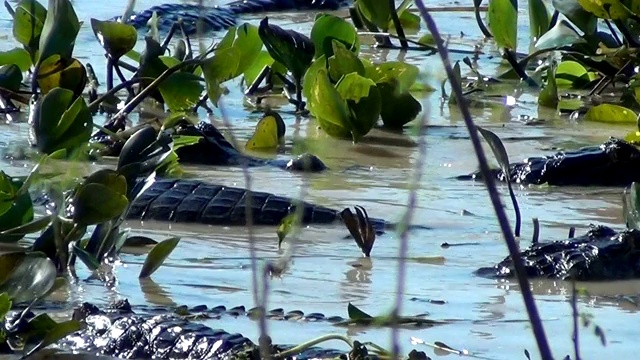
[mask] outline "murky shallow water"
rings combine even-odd
[[[464,125],[456,108],[439,108],[439,91],[424,96],[430,128],[425,129],[427,156],[413,222],[434,228],[410,232],[404,312],[407,316],[428,312],[433,319],[451,319],[453,323],[424,330],[402,330],[399,337],[405,352],[412,348],[411,335],[430,342],[442,341],[455,348],[464,348],[481,357],[495,359],[524,358],[523,349],[537,354],[517,284],[474,277],[471,271],[501,259],[507,253],[483,185],[456,181],[449,178],[475,170],[476,162]],[[114,270],[118,282],[108,287],[81,269],[79,282],[54,297],[69,301],[69,307],[83,301],[102,303],[125,297],[133,304],[198,304],[252,307],[251,270],[246,229],[153,223],[131,223],[132,233],[154,237],[181,236],[183,241],[152,280],[137,281],[137,275],[145,257],[126,253]],[[344,227],[309,227],[302,232],[289,270],[281,278],[270,281],[269,307],[345,316],[349,301],[374,315],[389,310],[394,302],[399,240],[393,231],[377,239],[370,265],[365,263],[352,241],[344,239]],[[416,146],[382,145],[376,140],[356,145],[319,135],[312,121],[296,119],[287,106],[282,111],[288,127],[288,144],[300,137],[319,139],[313,151],[329,165],[332,171],[319,175],[300,175],[267,168],[250,170],[253,188],[296,197],[304,187],[309,201],[338,208],[362,204],[372,216],[396,220],[404,214],[409,182],[418,154]],[[549,148],[593,144],[605,139],[605,135],[623,135],[627,129],[595,124],[573,123],[548,113],[538,113],[533,94],[514,94],[518,100],[514,106],[499,105],[474,109],[475,120],[503,137],[512,160],[550,152]],[[532,228],[528,219],[540,218],[543,239],[564,238],[570,226],[577,226],[579,234],[591,222],[619,226],[621,222],[620,189],[531,187],[516,190],[525,222],[522,239],[529,240]],[[604,299],[600,296],[640,293],[640,281],[599,284],[584,284],[593,296],[580,298],[580,310],[594,315],[594,321],[605,330],[608,344],[604,349],[588,329],[582,332],[583,358],[596,359],[612,355],[630,359],[636,352],[636,309],[632,305]],[[572,352],[571,333],[570,283],[535,281],[533,287],[554,353],[559,357]],[[326,333],[343,333],[388,346],[389,329],[344,329],[321,323],[268,322],[269,330],[275,342],[298,343]],[[481,39],[471,13],[434,13],[443,33],[451,35],[452,48],[469,49]],[[233,134],[241,141],[246,141],[260,116],[242,103],[241,91],[231,85],[231,94],[225,98],[225,110],[233,125]],[[80,59],[91,62],[99,73],[104,72],[101,52],[88,26],[84,25],[75,52]],[[119,14],[125,3],[74,1],[77,12],[86,25],[90,16],[105,18]],[[198,178],[243,187],[245,177],[240,169],[189,168]],[[257,228],[254,232],[259,259],[274,260],[278,257],[277,238],[273,228]],[[413,52],[403,58],[433,75],[430,84],[437,88],[443,75],[439,58]],[[26,141],[27,124],[19,122],[0,124],[0,148]],[[211,326],[239,332],[257,339],[257,325],[250,320],[225,318],[208,322]],[[308,32],[312,16],[307,14],[269,16],[282,26]],[[478,60],[480,71],[493,75],[500,65],[485,55]],[[548,121],[539,126],[528,126],[519,120],[520,116],[538,117]],[[2,170],[17,174],[29,171],[24,165],[3,163]],[[417,141],[408,129],[404,135],[390,135],[375,130],[371,135]],[[394,51],[370,51],[374,58],[394,60],[399,54]],[[8,14],[0,15],[1,37],[10,37]],[[443,249],[441,243],[480,243]],[[526,43],[527,28],[520,28],[521,43]],[[149,0],[139,2],[137,9],[154,4]],[[446,301],[444,305],[429,304],[428,299]],[[2,50],[10,48],[10,40],[0,44]],[[526,24],[526,12],[521,12],[522,23]],[[430,6],[451,5],[442,1]],[[440,357],[427,348],[428,355]]]

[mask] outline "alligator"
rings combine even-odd
[[[198,29],[197,23],[203,32],[224,30],[237,24],[237,19],[239,15],[261,12],[296,10],[336,10],[347,5],[352,1],[344,0],[237,0],[222,6],[202,6],[190,3],[157,5],[142,11],[133,14],[127,17],[126,22],[138,29],[147,28],[149,21],[155,12],[158,18],[158,30],[167,31],[180,20],[184,30],[187,35],[195,34]],[[121,21],[121,17],[116,17],[111,20]]]
[[[522,162],[510,164],[508,177],[511,182],[525,185],[529,184],[536,185],[545,184],[559,186],[628,186],[633,182],[640,181],[640,150],[635,146],[624,140],[612,137],[602,144],[597,146],[584,147],[574,151],[562,151],[550,156],[528,158]],[[481,180],[482,176],[478,171],[469,175],[458,176],[457,180]],[[494,169],[491,173],[500,181],[506,181],[506,176],[502,170]]]
[[[590,225],[588,231],[582,236],[559,241],[540,243],[535,243],[520,253],[523,260],[527,277],[538,278],[568,279],[580,281],[593,281],[618,280],[640,278],[640,230],[634,229],[628,229],[618,232],[609,227],[600,225]],[[493,267],[484,267],[476,270],[475,274],[479,276],[497,279],[515,277],[515,272],[512,259],[508,256]]]
[[[198,319],[211,318],[223,311],[218,308],[210,310],[203,306],[196,308],[200,314],[195,315],[172,313],[166,310],[160,314],[135,314],[127,300],[122,300],[103,310],[90,303],[84,303],[73,311],[72,319],[81,323],[82,329],[66,336],[51,346],[56,349],[78,353],[94,354],[131,359],[149,358],[160,359],[230,359],[256,360],[264,358],[259,346],[241,334],[237,333],[233,334],[220,329],[213,329],[197,322]],[[262,342],[273,358],[290,359],[377,359],[376,354],[369,354],[367,348],[359,342],[354,341],[351,351],[323,348],[316,346],[292,350],[293,346],[272,344],[266,336]],[[5,320],[5,332],[10,340],[29,330],[29,321],[35,317],[32,310],[11,313]],[[413,359],[428,359],[426,354],[413,350],[409,356]]]
[[[196,136],[200,137],[199,141],[195,144],[180,147],[175,150],[181,164],[231,166],[245,166],[249,167],[272,166],[289,171],[320,172],[326,170],[327,166],[315,155],[307,153],[301,154],[290,160],[276,159],[263,159],[245,154],[235,148],[213,124],[201,121],[196,124],[181,122],[171,130],[177,136]],[[99,152],[101,156],[118,157],[125,141],[114,141],[102,131],[98,131],[91,137],[91,143],[100,145]],[[122,123],[111,123],[104,126],[109,130],[118,133],[127,133]],[[131,130],[138,131],[145,128],[142,127]]]

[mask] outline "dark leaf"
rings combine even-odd
[[[47,16],[43,26],[39,44],[39,56],[38,63],[41,63],[53,55],[57,55],[63,59],[67,59],[71,58],[76,38],[80,28],[80,24],[72,4],[69,0],[49,0]]]
[[[133,49],[136,43],[138,36],[136,29],[131,25],[114,21],[102,21],[92,18],[91,19],[91,26],[95,36],[108,54],[114,59],[118,59]]]
[[[161,242],[156,245],[149,253],[146,258],[142,268],[139,275],[139,278],[148,278],[163,264],[166,259],[180,242],[180,238],[176,237],[172,237]]]
[[[269,24],[267,16],[260,22],[259,31],[259,35],[272,58],[276,61],[284,64],[291,73],[295,79],[302,79],[302,77],[312,62],[315,54],[315,47],[313,42],[306,36],[292,30],[285,30],[278,26]]]
[[[367,319],[371,319],[374,318],[370,315],[364,312],[355,306],[350,303],[348,305],[348,313],[349,319],[354,320]]]

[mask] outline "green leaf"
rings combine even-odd
[[[0,216],[0,232],[18,227],[33,220],[33,206],[30,194],[27,192],[20,194],[16,199],[14,196],[22,186],[23,182],[11,180],[11,184],[12,189],[9,189],[9,185],[6,181],[7,175],[0,171],[0,205],[5,209],[8,201],[10,201],[10,207],[8,211],[4,211]],[[17,234],[0,235],[0,242],[9,243],[16,242],[23,238],[25,234]],[[11,194],[11,198],[7,199],[7,194]]]
[[[73,91],[57,87],[53,89],[42,98],[33,108],[33,128],[38,150],[46,154],[51,154],[58,150],[65,149],[71,150],[78,147],[88,142],[93,127],[92,116],[85,101],[82,97],[78,97],[73,102],[74,95]]]
[[[0,296],[0,318],[4,320],[5,317],[11,309],[12,307],[12,302],[10,298],[7,293],[1,293]]]
[[[330,82],[326,69],[320,69],[312,86],[309,101],[309,109],[311,113],[318,121],[323,130],[331,136],[341,138],[347,138],[351,136],[351,126],[349,118],[349,112],[346,104],[334,86]]]
[[[126,195],[115,189],[99,183],[89,183],[82,185],[75,195],[73,201],[74,209],[73,220],[78,224],[87,226],[97,224],[108,221],[121,215],[129,204]]]
[[[373,317],[358,308],[350,303],[348,305],[348,313],[349,319],[353,320],[368,319],[372,319]]]
[[[391,19],[391,10],[389,6],[389,2],[380,0],[357,0],[357,6],[362,15],[363,16],[372,23],[376,25],[383,32],[387,32],[389,28],[389,24]]]
[[[47,16],[43,26],[39,44],[39,54],[38,63],[41,63],[54,55],[58,55],[63,59],[67,59],[71,58],[76,38],[80,28],[80,24],[70,0],[49,0]]]
[[[303,96],[307,99],[311,99],[311,90],[316,79],[318,75],[318,71],[321,69],[326,69],[326,59],[324,54],[314,61],[306,72],[303,78],[303,89],[302,87]]]
[[[629,191],[625,190],[623,206],[623,214],[627,228],[632,229],[640,229],[640,184],[633,182],[628,190]]]
[[[555,75],[557,86],[561,88],[572,87],[581,87],[592,80],[592,79],[586,68],[581,64],[575,61],[568,60],[566,61],[562,61],[558,66],[556,70]]]
[[[58,323],[56,323],[53,328],[46,332],[43,339],[34,347],[25,352],[24,359],[34,354],[40,350],[48,346],[53,344],[67,336],[73,333],[82,329],[82,324],[77,320],[71,320]],[[26,351],[28,348],[25,348]]]
[[[540,92],[538,99],[538,104],[547,107],[553,108],[557,108],[559,100],[557,86],[555,77],[556,69],[555,61],[551,61],[551,65],[549,67],[547,71],[547,81],[544,87]]]
[[[291,30],[285,30],[278,26],[269,24],[267,16],[260,22],[259,31],[259,35],[272,58],[276,61],[284,64],[291,73],[295,79],[302,80],[302,77],[312,63],[315,52],[315,47],[313,42],[309,38],[302,34]]]
[[[23,237],[28,234],[34,233],[42,230],[50,224],[54,217],[53,213],[52,215],[45,216],[26,223],[7,230],[0,231],[0,242],[13,242],[13,239],[17,236]]]
[[[0,52],[0,65],[14,64],[19,68],[21,72],[25,72],[29,69],[32,64],[31,58],[29,53],[25,49],[19,48],[15,48],[7,51]]]
[[[392,79],[384,82],[379,82],[376,84],[379,91],[381,99],[384,99],[381,105],[381,117],[385,127],[392,129],[400,129],[405,125],[416,118],[422,109],[422,105],[408,92],[399,92],[400,85],[397,80]]]
[[[30,54],[33,63],[35,60],[39,45],[41,35],[47,14],[45,7],[35,0],[21,0],[15,9],[15,14],[13,24],[13,34],[16,40],[21,43]]]
[[[138,34],[135,28],[131,25],[115,21],[101,21],[91,17],[91,27],[98,41],[109,55],[116,60],[120,58],[132,50],[137,42]]]
[[[180,242],[180,238],[176,237],[172,237],[161,242],[154,246],[154,247],[149,253],[144,263],[139,275],[139,278],[147,278],[151,276],[163,263],[166,259]]]
[[[0,86],[11,91],[17,91],[20,89],[21,83],[23,79],[22,73],[19,67],[13,63],[9,65],[3,65],[0,69]]]
[[[295,227],[300,225],[301,221],[301,214],[298,210],[284,217],[276,231],[278,238],[278,249],[281,249],[281,245],[286,237]]]
[[[248,87],[257,79],[259,75],[266,66],[272,66],[274,63],[274,61],[267,51],[260,51],[253,63],[245,70],[244,75],[244,81],[246,86]]]
[[[637,124],[637,114],[632,110],[618,105],[608,104],[602,104],[591,108],[587,112],[584,117],[585,121],[626,124]]]
[[[194,108],[199,101],[202,93],[204,91],[204,87],[199,76],[186,72],[176,72],[168,78],[159,86],[159,90],[168,108],[172,112],[188,111]]]
[[[372,129],[377,122],[380,116],[382,99],[379,91],[375,83],[371,80],[359,75],[356,72],[345,75],[336,87],[337,91],[346,102],[351,114],[351,130],[353,141],[357,142]]]
[[[575,44],[587,42],[564,20],[562,20],[557,22],[555,26],[539,38],[535,45],[535,49],[540,50],[547,49],[551,49],[564,46],[569,46]]]
[[[517,48],[517,34],[518,4],[517,0],[489,0],[488,17],[489,27],[499,48],[507,48],[515,51]]]
[[[577,0],[584,10],[595,15],[596,17],[604,19],[620,20],[624,20],[633,15],[629,9],[618,0]]]
[[[587,35],[591,35],[595,33],[597,29],[597,18],[592,14],[584,10],[577,0],[552,0],[553,8],[565,16],[582,31]]]
[[[92,271],[96,270],[100,267],[100,263],[93,255],[81,248],[76,245],[74,246],[73,247],[73,251],[76,256],[86,265],[88,269]]]
[[[369,67],[365,66],[366,73],[365,76],[371,79],[376,83],[391,82],[397,83],[395,89],[398,93],[398,94],[407,92],[413,85],[416,81],[419,74],[419,70],[417,66],[397,61],[391,61]]]
[[[212,57],[206,60],[202,65],[203,73],[206,83],[207,92],[212,103],[217,106],[217,103],[222,94],[222,89],[220,88],[220,84],[233,78],[237,71],[239,64],[238,59],[241,53],[239,49],[235,47],[231,47],[219,51]]]
[[[328,61],[329,65],[329,74],[331,79],[337,81],[345,75],[351,73],[356,73],[363,76],[365,75],[365,67],[355,54],[346,48],[341,42],[332,39],[333,53],[334,55],[330,57]]]
[[[235,71],[231,77],[234,78],[244,73],[256,60],[261,51],[263,44],[258,32],[258,27],[246,23],[241,25],[230,28],[215,52],[216,54],[221,51],[230,47],[236,48],[239,54],[235,61],[238,63]]]
[[[50,57],[40,65],[37,80],[43,94],[46,94],[53,89],[57,87],[72,90],[75,98],[80,96],[84,90],[87,82],[87,73],[85,68],[78,60],[73,58],[69,59],[60,58],[57,54]]]
[[[6,292],[14,303],[29,302],[47,293],[53,285],[55,281],[57,271],[53,262],[42,253],[38,252],[13,252],[0,254],[0,293]]]
[[[285,131],[285,124],[280,115],[274,112],[269,112],[258,122],[254,133],[247,143],[245,145],[245,150],[252,150],[276,152],[279,146],[283,143]]]
[[[548,11],[545,4],[542,0],[528,0],[529,14],[529,24],[531,36],[534,42],[547,32],[550,24],[550,19]]]
[[[357,54],[359,53],[360,45],[356,29],[352,24],[341,18],[330,14],[319,14],[316,18],[310,34],[310,37],[314,44],[315,48],[315,54],[314,56],[317,60],[321,55],[329,56],[333,55],[324,53],[324,44],[327,38],[336,39],[347,44],[351,44],[350,50]]]
[[[398,12],[398,16],[402,27],[406,35],[411,34],[416,34],[420,29],[420,25],[421,19],[419,15],[412,13],[408,11],[404,11],[402,12]],[[390,19],[388,27],[389,27],[389,32],[397,35],[397,30],[395,29],[395,25],[392,19]]]

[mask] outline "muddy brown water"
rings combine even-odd
[[[410,232],[403,313],[409,315],[428,313],[433,319],[456,320],[450,324],[422,330],[401,330],[399,340],[404,352],[417,347],[436,359],[442,357],[430,349],[411,344],[411,336],[433,343],[437,340],[480,357],[492,359],[524,359],[524,348],[536,356],[537,352],[517,283],[474,277],[473,270],[504,258],[506,250],[483,185],[450,179],[476,169],[476,159],[457,108],[441,107],[439,85],[444,75],[439,58],[412,51],[402,59],[419,66],[437,92],[421,94],[429,126],[419,133],[426,137],[427,159],[417,196],[414,223],[434,228]],[[132,233],[160,239],[179,235],[183,240],[162,268],[149,280],[139,281],[137,276],[145,257],[138,252],[125,253],[113,269],[116,280],[106,284],[81,268],[79,281],[53,295],[53,299],[67,301],[70,307],[86,300],[102,304],[125,297],[133,304],[252,306],[251,267],[247,229],[159,223],[129,223]],[[402,134],[390,134],[376,130],[361,145],[332,139],[320,133],[312,120],[295,118],[289,105],[281,108],[287,127],[287,146],[307,138],[316,154],[332,169],[324,174],[300,175],[269,168],[250,169],[253,189],[298,197],[304,189],[306,200],[337,208],[362,204],[370,215],[396,221],[405,213],[409,184],[418,155],[416,131],[407,130]],[[349,302],[374,315],[390,310],[395,297],[399,240],[393,231],[377,238],[370,264],[365,261],[352,241],[343,239],[347,230],[338,226],[312,226],[303,230],[295,244],[295,255],[286,274],[270,281],[269,307],[344,316]],[[610,135],[623,135],[631,128],[571,121],[544,110],[538,111],[535,92],[519,88],[492,100],[492,105],[473,108],[475,121],[501,135],[512,160],[549,153],[551,148],[596,144]],[[516,189],[524,221],[522,241],[526,245],[532,234],[531,217],[540,218],[542,239],[563,239],[572,225],[579,235],[591,222],[621,227],[621,189],[528,187]],[[603,347],[590,329],[581,329],[581,345],[584,359],[598,359],[608,356],[630,359],[637,353],[637,308],[629,301],[611,299],[616,295],[634,295],[640,292],[639,281],[582,284],[591,294],[579,298],[579,310],[593,316],[593,321],[605,331],[608,346]],[[571,284],[557,281],[532,281],[532,285],[554,354],[559,358],[572,353]],[[297,343],[328,333],[340,333],[389,346],[390,329],[333,328],[330,324],[269,321],[268,329],[275,342]],[[90,17],[107,18],[122,12],[126,2],[73,2],[80,19],[85,21],[76,46],[77,57],[92,64],[100,76],[105,75],[102,54],[87,23]],[[470,50],[483,40],[470,12],[443,12],[434,14],[442,32],[450,38],[451,48]],[[228,130],[242,142],[247,140],[260,116],[245,104],[237,81],[229,83],[230,94],[224,98],[224,108],[233,128]],[[245,186],[242,169],[190,167],[186,170],[200,179],[236,186]],[[0,149],[25,144],[28,127],[20,117],[0,123]],[[254,228],[257,254],[261,263],[279,258],[275,228]],[[212,320],[207,325],[257,338],[257,324],[247,318]],[[308,33],[313,14],[270,14],[275,24]],[[4,11],[0,13],[0,51],[12,47],[9,15]],[[492,75],[507,69],[492,56],[482,55],[477,62],[481,72]],[[371,59],[394,60],[400,56],[398,51],[363,50]],[[519,33],[522,51],[527,52],[527,11],[522,10]],[[1,168],[11,174],[25,174],[30,164],[3,162]],[[201,112],[201,118],[222,126],[219,109],[212,118]],[[530,117],[545,121],[532,127],[521,120]],[[479,243],[442,249],[441,243]],[[432,7],[457,5],[440,1],[428,3]],[[137,10],[153,4],[152,0],[140,1]],[[487,42],[481,49],[489,54],[494,46]],[[260,16],[250,16],[243,19],[256,24]],[[442,305],[427,300],[444,301]]]

